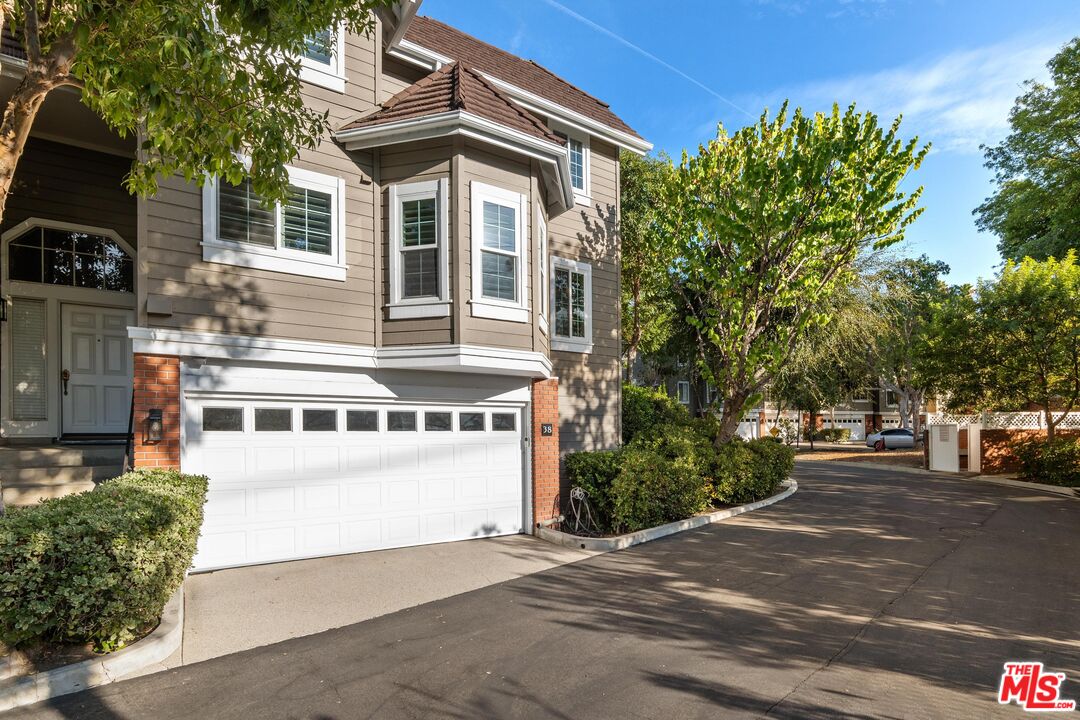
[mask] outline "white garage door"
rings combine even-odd
[[[210,489],[194,568],[199,570],[523,532],[525,490],[521,430],[524,417],[522,407],[233,401],[203,398],[186,401],[183,469],[210,477]]]

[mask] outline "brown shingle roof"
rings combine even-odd
[[[387,100],[373,113],[348,123],[342,127],[341,131],[375,126],[460,110],[476,115],[537,138],[561,145],[566,142],[552,133],[541,121],[519,106],[489,83],[478,73],[458,62],[445,66],[418,81]]]
[[[450,26],[428,17],[418,15],[414,17],[404,35],[405,39],[457,61],[461,61],[482,72],[540,96],[614,129],[627,133],[636,138],[642,137],[614,114],[608,105],[555,75],[535,62],[525,60],[473,37]]]

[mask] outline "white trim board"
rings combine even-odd
[[[551,378],[552,368],[550,358],[539,352],[470,345],[424,345],[376,348],[364,346],[162,329],[134,327],[127,328],[135,353],[182,356],[191,358],[341,367],[355,369],[421,369],[452,372],[479,372],[511,376]]]

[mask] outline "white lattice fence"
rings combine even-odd
[[[955,424],[963,426],[981,422],[986,428],[1007,429],[1045,429],[1045,421],[1042,412],[1024,411],[1026,412],[990,412],[982,414],[963,414],[939,413],[929,416],[928,424]],[[1072,412],[1062,418],[1057,426],[1058,429],[1080,429],[1080,412]]]

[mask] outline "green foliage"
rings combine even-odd
[[[648,435],[658,426],[672,424],[685,424],[690,422],[690,416],[687,409],[660,389],[645,388],[626,383],[622,389],[622,435],[624,443],[629,443],[640,436]]]
[[[1080,487],[1080,437],[1058,437],[1049,443],[1038,440],[1031,440],[1017,445],[1014,450],[1020,461],[1021,466],[1020,477],[1029,481],[1069,487]]]
[[[590,504],[596,515],[597,522],[603,527],[610,527],[613,511],[612,485],[620,471],[622,450],[579,452],[568,454],[565,461],[568,480],[571,487],[580,487],[585,491]]]
[[[733,505],[754,502],[773,495],[780,483],[790,475],[794,465],[794,449],[770,439],[764,438],[748,442],[734,441],[723,445],[716,454],[713,484],[711,490],[712,501],[718,505]]]
[[[830,114],[805,115],[798,109],[789,119],[786,104],[772,121],[763,113],[760,122],[729,136],[721,126],[716,139],[701,147],[697,156],[685,156],[667,183],[664,236],[674,250],[668,278],[678,297],[679,310],[701,349],[701,375],[719,391],[723,404],[720,442],[732,438],[745,407],[781,369],[804,331],[830,322],[829,300],[851,281],[859,252],[895,244],[921,211],[917,206],[921,188],[908,195],[899,188],[910,170],[919,167],[929,148],[899,139],[899,119],[884,130],[873,113],[857,114],[853,106],[843,113],[835,106]]]
[[[968,287],[954,292],[939,306],[928,339],[929,360],[939,386],[948,393],[951,406],[1001,410],[1021,409],[1033,404],[1043,409],[1049,431],[1047,440],[1052,440],[1061,412],[1071,411],[1080,403],[1080,266],[1073,251],[1063,260],[1036,261],[1029,258],[1018,264],[1008,261],[996,280],[981,281],[973,293]]]
[[[995,171],[998,191],[974,211],[980,229],[992,232],[1000,238],[998,248],[1004,259],[1018,261],[1027,256],[1041,261],[1051,257],[1061,258],[1071,249],[1080,252],[1080,145],[1076,142],[1080,135],[1080,40],[1078,36],[1049,61],[1050,84],[1027,81],[1025,93],[1017,99],[1010,114],[1011,133],[1000,145],[986,149],[986,166]]]
[[[288,185],[284,164],[292,162],[300,148],[315,148],[329,127],[329,113],[306,107],[301,96],[299,66],[310,36],[342,24],[361,34],[374,28],[373,8],[390,5],[389,0],[218,0],[129,0],[106,3],[89,0],[15,2],[10,27],[23,40],[31,68],[40,68],[47,90],[64,84],[81,86],[82,100],[122,136],[139,136],[142,150],[126,183],[133,192],[154,194],[159,178],[177,173],[201,183],[207,175],[223,177],[235,183],[250,174],[256,192],[271,200],[284,199]],[[248,154],[250,168],[235,154],[239,152]]]
[[[623,451],[620,473],[612,484],[613,524],[617,531],[628,532],[656,526],[672,521],[689,517],[704,510],[708,505],[708,486],[701,473],[702,468],[694,466],[693,462],[686,458],[673,459],[652,448],[632,444]]]
[[[103,483],[93,491],[44,501],[35,506],[10,510],[0,520],[0,640],[15,645],[35,641],[62,642],[92,642],[98,650],[114,650],[157,622],[166,603],[182,582],[194,554],[202,520],[208,479],[163,470],[133,472]]]
[[[623,150],[620,154],[620,284],[623,352],[627,366],[633,363],[638,352],[649,354],[659,351],[670,334],[673,311],[671,294],[665,271],[670,259],[667,255],[668,248],[660,240],[659,218],[663,208],[662,197],[665,178],[671,171],[670,160],[664,156],[652,158]]]
[[[851,436],[851,432],[850,428],[822,428],[813,433],[813,439],[818,441],[833,442],[845,442],[850,440]],[[806,427],[803,434],[805,439],[810,440],[810,435],[809,428]]]

